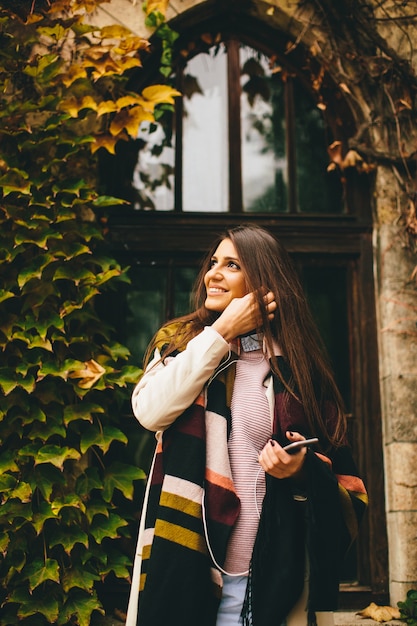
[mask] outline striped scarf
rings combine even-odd
[[[139,601],[138,626],[166,626],[177,623],[183,626],[210,626],[215,623],[221,583],[217,570],[213,571],[207,549],[203,524],[202,503],[204,494],[207,528],[211,547],[218,563],[223,563],[231,530],[239,513],[240,503],[234,489],[228,457],[227,442],[230,425],[230,404],[232,385],[227,383],[233,378],[233,367],[221,374],[208,386],[207,394],[202,394],[163,434],[162,440],[158,443],[145,520],[144,542]]]
[[[231,367],[214,378],[206,390],[164,433],[158,445],[146,512],[137,626],[214,626],[221,593],[221,577],[208,553],[203,517],[205,518],[210,545],[217,562],[223,566],[230,532],[239,513],[240,503],[234,489],[228,457],[227,441],[231,426],[230,403],[235,369]],[[310,574],[309,617],[316,611],[337,609],[338,571],[344,553],[356,535],[359,521],[366,506],[366,492],[352,460],[349,447],[341,447],[326,456],[308,452],[305,465],[307,502],[306,508],[294,499],[292,480],[277,480],[267,476],[267,489],[254,549],[243,616],[245,624],[257,626],[280,625],[302,592],[304,577],[304,543],[301,536],[306,537]],[[311,437],[300,403],[286,393],[283,384],[275,379],[275,438],[281,441],[286,430],[297,431]]]

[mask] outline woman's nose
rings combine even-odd
[[[210,278],[217,279],[215,278],[221,279],[223,276],[221,271],[218,266],[214,266],[207,273]]]

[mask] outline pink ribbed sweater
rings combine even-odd
[[[241,502],[241,512],[232,533],[228,548],[224,570],[234,574],[247,572],[256,535],[263,498],[265,494],[265,475],[258,462],[258,455],[271,436],[272,427],[269,407],[265,393],[263,382],[269,370],[269,362],[260,349],[250,352],[242,352],[236,366],[236,374],[231,404],[232,428],[228,444],[230,460],[234,484]]]

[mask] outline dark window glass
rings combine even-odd
[[[342,195],[342,190],[339,176],[334,172],[327,172],[328,160],[327,146],[332,142],[327,136],[323,116],[310,94],[295,80],[293,86],[293,103],[295,115],[295,144],[296,166],[296,190],[298,201],[298,211],[308,213],[339,213],[343,210]]]

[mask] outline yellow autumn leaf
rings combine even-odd
[[[148,15],[154,11],[158,11],[164,15],[166,14],[166,11],[168,7],[169,1],[170,0],[148,0],[147,4],[146,5],[146,14]]]
[[[132,57],[126,56],[120,59],[119,58],[118,65],[119,71],[123,72],[134,67],[140,67],[143,65],[138,57]]]
[[[400,613],[399,609],[394,607],[388,606],[380,606],[372,602],[366,608],[361,611],[357,612],[359,616],[372,619],[378,622],[386,622],[391,620],[400,618]]]
[[[139,95],[133,94],[135,95],[128,95],[120,97],[116,102],[118,109],[121,109],[128,106],[135,105],[139,105],[143,106],[144,102],[143,98]]]
[[[150,112],[146,111],[140,105],[129,109],[124,109],[117,114],[112,121],[110,127],[110,133],[114,136],[120,134],[124,128],[129,135],[132,139],[137,137],[140,124],[144,121],[154,121],[154,117]]]
[[[96,135],[95,140],[91,145],[91,151],[93,155],[99,148],[103,148],[111,154],[115,154],[115,148],[117,143],[120,138],[119,136],[114,136],[107,134],[101,135]]]
[[[142,95],[146,102],[145,106],[148,110],[152,111],[156,105],[161,103],[174,104],[174,97],[181,96],[181,93],[175,89],[167,85],[158,84],[147,87],[142,91]]]
[[[97,111],[98,106],[92,96],[87,95],[81,99],[77,99],[73,97],[63,101],[59,104],[59,109],[70,114],[72,117],[76,118],[81,110],[88,108]]]
[[[66,73],[62,81],[65,86],[68,87],[79,78],[85,78],[87,75],[86,69],[82,66],[77,64],[73,64]]]
[[[132,34],[132,31],[125,27],[121,25],[111,25],[109,26],[104,26],[100,31],[103,38],[120,39],[118,38],[127,37]]]
[[[120,54],[126,54],[140,50],[148,50],[150,47],[150,42],[146,39],[141,38],[136,36],[132,36],[125,39],[122,39],[113,49],[115,53]]]
[[[107,100],[109,101],[103,101],[99,103],[97,109],[97,113],[98,117],[108,113],[112,113],[119,110],[120,107],[119,107],[117,103],[111,100]]]
[[[115,74],[120,75],[125,71],[134,67],[141,67],[141,62],[139,58],[127,56],[116,60],[112,57],[110,53],[105,53],[101,58],[89,64],[93,68],[92,77],[96,80],[104,76],[113,75]]]
[[[78,386],[83,389],[88,389],[92,387],[101,377],[105,373],[105,369],[98,363],[92,359],[85,362],[83,368],[69,372],[68,377],[75,379],[79,379]]]

